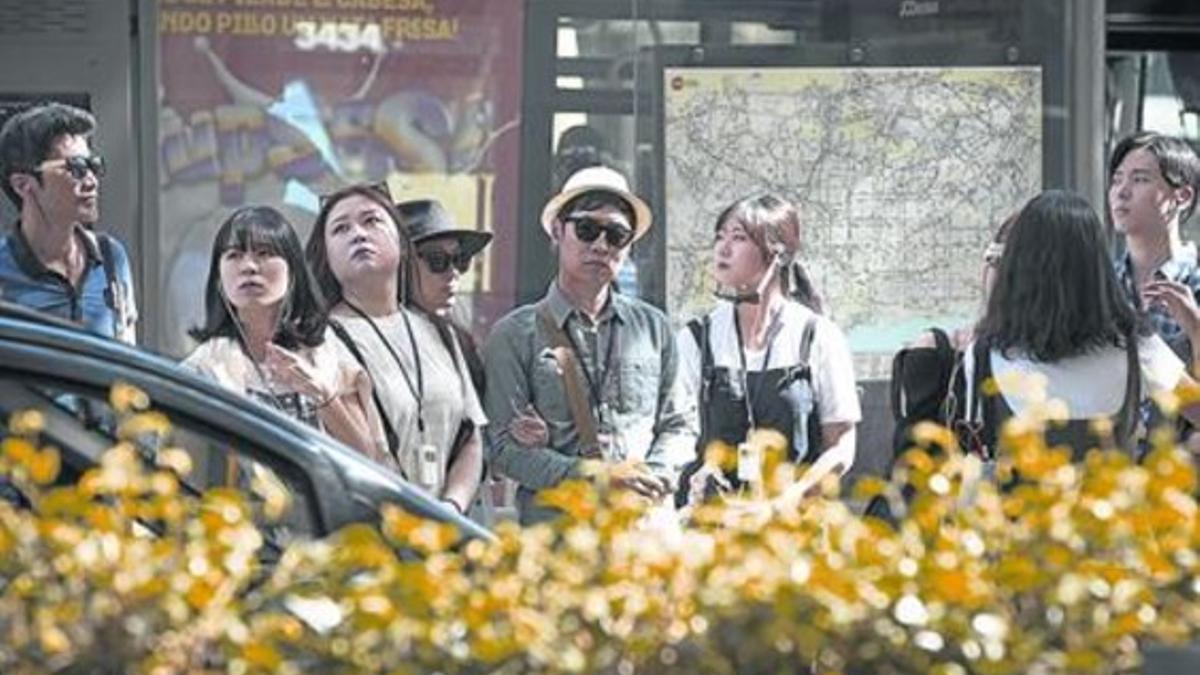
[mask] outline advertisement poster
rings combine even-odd
[[[235,208],[253,203],[279,207],[306,240],[322,195],[353,183],[387,181],[395,199],[439,198],[463,227],[494,232],[496,238],[460,285],[466,291],[460,320],[478,335],[514,302],[523,8],[522,0],[161,0],[159,17],[160,307],[148,316],[158,316],[165,351],[183,355],[193,346],[185,332],[202,321],[203,293],[215,231]]]

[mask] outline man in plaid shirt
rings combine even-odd
[[[1200,301],[1200,268],[1195,244],[1181,240],[1180,226],[1194,212],[1200,180],[1200,159],[1184,140],[1151,132],[1139,132],[1120,141],[1114,150],[1109,163],[1110,182],[1108,196],[1111,217],[1117,231],[1125,235],[1126,252],[1115,261],[1117,275],[1129,298],[1139,310],[1144,310],[1155,330],[1185,363],[1192,364],[1193,347],[1189,342],[1185,331],[1162,304],[1143,305],[1142,291],[1147,283],[1166,280],[1182,284]],[[1141,416],[1149,429],[1154,429],[1160,419],[1152,403],[1143,403]],[[1181,420],[1180,429],[1190,434],[1190,426]]]

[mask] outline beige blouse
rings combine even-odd
[[[373,450],[366,455],[394,471],[400,468],[388,448],[385,433],[372,397],[371,381],[366,372],[351,358],[344,358],[335,345],[338,341],[332,331],[327,329],[324,341],[316,347],[299,349],[297,353],[312,365],[322,389],[333,390],[340,396],[353,398],[355,404],[365,412],[373,441]],[[224,336],[204,341],[182,362],[183,366],[213,380],[226,388],[260,400],[267,391],[279,398],[296,394],[291,391],[281,391],[280,383],[274,382],[267,388],[254,364],[236,340]],[[305,422],[312,422],[324,432],[319,420],[305,419],[301,405],[299,410],[286,406],[285,412]]]

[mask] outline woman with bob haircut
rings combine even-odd
[[[738,448],[737,469],[719,468],[701,455],[686,471],[676,503],[695,502],[718,488],[731,489],[743,480],[761,480],[763,461],[743,442],[754,429],[775,429],[789,441],[788,461],[812,465],[788,492],[804,495],[826,476],[846,473],[855,458],[855,425],[862,419],[851,355],[843,332],[820,312],[820,303],[798,258],[801,229],[799,210],[793,203],[770,193],[741,198],[725,209],[716,220],[713,250],[713,273],[719,287],[717,307],[709,314],[688,324],[678,335],[681,384],[700,421],[700,454],[714,441]]]
[[[1138,406],[1145,397],[1194,383],[1185,365],[1128,302],[1113,269],[1099,216],[1081,196],[1052,189],[1034,198],[1024,207],[1012,225],[974,342],[964,353],[964,370],[970,390],[994,375],[1000,395],[985,398],[975,390],[965,397],[972,415],[977,401],[982,409],[974,419],[981,426],[983,446],[993,449],[1002,421],[1048,399],[1065,402],[1067,415],[1047,430],[1047,443],[1069,445],[1077,461],[1093,446],[1133,449]],[[1167,282],[1148,286],[1144,295],[1150,303],[1163,303],[1174,313],[1187,311],[1175,288]],[[1096,438],[1093,419],[1108,417],[1112,422],[1112,438]],[[1200,420],[1200,406],[1191,406],[1180,411],[1190,421]]]
[[[370,382],[365,373],[351,361],[343,360],[326,336],[326,313],[304,260],[302,249],[293,227],[279,211],[265,206],[246,206],[232,213],[220,227],[214,240],[205,296],[205,324],[189,332],[200,344],[182,364],[230,389],[259,400],[374,457],[378,452],[382,431],[370,405]]]
[[[407,307],[413,276],[413,248],[401,217],[385,187],[356,185],[334,193],[324,200],[305,250],[314,275],[331,304],[331,322],[341,346],[366,369],[375,385],[376,403],[385,427],[392,464],[406,478],[465,514],[472,501],[482,476],[482,450],[480,429],[487,423],[457,340],[447,338],[429,314]]]

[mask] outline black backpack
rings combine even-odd
[[[889,476],[897,458],[913,446],[912,430],[919,422],[930,422],[950,426],[962,437],[963,433],[958,426],[964,383],[961,373],[962,354],[954,347],[945,331],[938,328],[930,328],[935,344],[931,347],[904,347],[893,357],[890,386],[890,405],[895,425],[893,434],[891,455],[888,460],[885,476]],[[865,509],[865,515],[877,517],[894,526],[897,522],[886,499],[880,495],[869,501]],[[907,502],[916,492],[911,486],[905,486],[901,494]]]
[[[932,347],[906,347],[897,352],[893,359],[890,386],[890,402],[895,425],[892,444],[893,451],[889,466],[912,445],[911,431],[919,423],[925,421],[946,425],[952,423],[953,411],[956,407],[955,376],[961,362],[961,353],[954,348],[947,334],[941,329],[931,328],[935,343]]]

